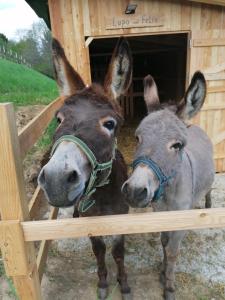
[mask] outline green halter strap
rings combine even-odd
[[[112,157],[110,161],[103,163],[98,163],[98,162],[94,154],[88,146],[80,139],[72,135],[64,135],[57,140],[53,146],[51,152],[51,157],[61,142],[65,141],[72,142],[75,144],[84,152],[91,164],[92,169],[88,184],[83,196],[82,197],[79,203],[78,210],[82,212],[85,212],[91,207],[95,204],[95,200],[90,199],[90,196],[95,192],[97,187],[101,187],[108,184],[109,183],[109,179],[108,179],[111,173],[113,161],[115,159],[115,155],[117,146],[117,140],[115,140],[114,146],[113,148]],[[96,183],[97,177],[98,172],[102,171],[106,171],[104,170],[108,170],[107,174],[106,175],[98,184]]]

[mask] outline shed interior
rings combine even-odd
[[[133,119],[139,120],[146,114],[146,110],[143,99],[143,79],[147,74],[151,74],[154,78],[158,87],[159,94],[161,102],[172,100],[179,101],[184,94],[186,79],[188,36],[185,32],[180,34],[169,34],[142,36],[130,37],[127,38],[130,45],[133,57],[133,81],[127,95],[120,99],[124,114],[126,120]],[[112,53],[117,41],[117,38],[106,38],[102,39],[97,39],[93,40],[89,47],[92,81],[101,83],[103,82]]]

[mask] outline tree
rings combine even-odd
[[[32,68],[50,77],[53,77],[53,70],[51,52],[51,41],[52,39],[50,31],[42,20],[37,22],[33,23],[31,30],[21,30],[17,31],[17,41],[10,41],[10,49],[17,53],[17,54],[21,56],[30,64]]]

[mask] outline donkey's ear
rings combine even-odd
[[[104,88],[105,92],[111,96],[112,98],[116,99],[120,96],[126,92],[130,85],[132,77],[132,58],[130,48],[128,43],[125,38],[121,37],[118,41],[117,45],[112,56],[111,60],[104,83]]]
[[[84,88],[86,86],[85,85],[79,74],[73,69],[65,55],[65,53],[59,41],[53,38],[52,44],[52,48],[53,60],[56,78],[60,91],[61,96],[69,96]]]
[[[149,112],[154,108],[152,107],[158,106],[160,102],[159,101],[158,90],[155,82],[152,76],[151,75],[147,75],[144,79],[144,98],[147,108],[148,112]]]
[[[206,95],[206,82],[203,74],[199,71],[197,71],[193,76],[189,87],[185,95],[184,100],[184,106],[181,112],[181,116],[185,119],[190,119],[196,115],[200,110],[204,102]]]

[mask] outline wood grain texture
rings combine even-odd
[[[120,215],[96,217],[88,217],[72,219],[50,220],[43,221],[23,222],[22,223],[25,239],[26,241],[49,240],[56,239],[73,238],[77,237],[106,235],[127,234],[168,231],[211,228],[220,228],[225,227],[225,208],[216,208],[212,209],[203,209],[183,211],[160,212],[146,213],[140,213],[124,215]]]
[[[200,47],[217,46],[225,46],[225,39],[194,39],[193,42],[193,47]]]
[[[22,161],[25,157],[27,153],[42,134],[53,117],[56,111],[61,107],[64,102],[64,97],[60,97],[56,99],[56,100],[52,102],[42,111],[23,128],[19,133],[20,153],[20,157]]]
[[[0,104],[0,118],[1,122],[0,141],[0,161],[1,165],[0,172],[0,196],[1,194],[0,209],[2,222],[7,221],[3,226],[1,242],[1,250],[5,259],[4,260],[5,269],[7,273],[13,275],[13,281],[20,299],[40,299],[41,297],[39,278],[37,273],[35,252],[33,243],[25,243],[23,234],[21,230],[18,221],[29,220],[29,213],[25,189],[22,165],[20,158],[20,151],[19,142],[15,120],[15,116],[13,106],[12,104]],[[8,227],[8,222],[13,222],[10,227]],[[17,220],[15,221],[8,221],[10,220]]]
[[[1,241],[0,239],[1,250],[4,262],[6,274],[9,276],[28,275],[30,267],[27,259],[26,258],[26,253],[25,244],[23,238],[23,232],[19,221],[14,221],[12,222],[2,222],[1,227]]]

